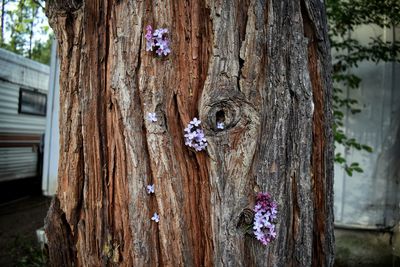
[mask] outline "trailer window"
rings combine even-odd
[[[20,87],[19,102],[19,113],[30,114],[35,115],[46,116],[47,95],[43,93],[41,93],[36,90],[32,90],[21,88]]]

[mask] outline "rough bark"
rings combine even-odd
[[[333,266],[332,156],[330,56],[323,3],[319,0],[285,1],[278,0],[204,1],[77,1],[48,1],[47,13],[58,40],[61,63],[60,156],[58,193],[49,212],[46,223],[50,260],[53,266],[284,266]],[[277,239],[267,248],[242,231],[241,222],[248,209],[253,207],[257,191],[268,191],[279,204],[278,229]],[[164,60],[157,59],[144,49],[144,28],[149,24],[170,29],[172,53]],[[209,144],[207,152],[194,153],[184,145],[183,129],[194,116],[200,116]],[[157,112],[158,123],[147,122],[144,118],[148,112]],[[225,130],[216,131],[216,116],[225,120]],[[146,195],[145,186],[155,183],[155,196]],[[149,220],[156,210],[161,218],[158,224]]]

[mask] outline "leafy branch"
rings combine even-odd
[[[343,129],[345,115],[343,111],[347,109],[352,115],[363,111],[357,105],[359,100],[350,98],[344,94],[347,89],[353,90],[358,89],[362,79],[351,71],[357,67],[360,62],[364,61],[368,61],[376,63],[394,61],[399,61],[400,49],[400,41],[387,42],[383,41],[381,36],[371,38],[367,44],[361,44],[358,40],[351,38],[351,34],[358,26],[365,25],[376,25],[380,27],[392,28],[400,25],[400,1],[396,0],[355,0],[351,1],[341,0],[327,0],[327,12],[330,28],[329,35],[332,48],[335,52],[333,56],[333,67],[334,95],[333,99],[334,129],[334,134],[335,146],[340,143],[346,150],[353,149],[369,152],[374,151],[371,147],[347,136]],[[341,153],[336,153],[334,160],[343,167],[348,175],[352,176],[353,172],[364,172],[359,163],[355,162],[349,163]]]

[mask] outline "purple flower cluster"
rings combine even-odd
[[[195,117],[192,121],[189,122],[188,127],[184,129],[185,133],[184,138],[185,136],[185,145],[186,145],[193,148],[197,151],[201,151],[205,149],[207,145],[207,141],[205,137],[204,132],[200,127],[201,121],[199,120]]]
[[[146,32],[145,36],[146,42],[146,51],[155,51],[152,49],[155,49],[156,54],[159,56],[167,56],[171,51],[169,47],[169,40],[167,37],[168,29],[164,28],[160,28],[153,31],[152,25],[148,25],[146,28]]]
[[[277,203],[271,199],[270,194],[260,192],[257,196],[256,204],[254,208],[255,213],[253,225],[253,232],[255,236],[262,244],[266,246],[276,238],[276,234],[275,223],[274,221],[277,217]]]

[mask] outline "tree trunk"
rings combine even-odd
[[[2,0],[1,15],[1,23],[0,40],[0,45],[2,46],[4,42],[4,31],[5,25],[4,27],[5,11],[5,4],[6,4],[5,0]]]
[[[31,7],[30,10],[32,12],[31,15],[32,15],[31,17],[32,21],[30,22],[29,35],[29,43],[28,58],[30,59],[32,58],[33,34],[34,34],[33,29],[34,25],[34,21],[37,15],[39,8],[40,7]]]
[[[202,1],[110,1],[48,0],[47,13],[58,40],[61,63],[60,155],[58,192],[49,211],[46,223],[50,262],[54,266],[333,266],[333,182],[330,56],[324,7],[320,0],[284,1],[280,0]],[[257,191],[269,192],[279,205],[276,240],[266,247],[242,230],[241,224],[249,209],[254,207],[255,195]],[[159,59],[145,49],[145,27],[149,25],[168,28],[172,53],[164,59]],[[184,145],[183,130],[193,117],[200,117],[208,142],[207,152],[193,152]],[[145,118],[149,112],[156,112],[158,122],[149,122]],[[216,130],[216,117],[225,121],[225,130]],[[155,183],[155,195],[146,194],[146,185]],[[155,211],[161,216],[158,224],[150,220]]]

